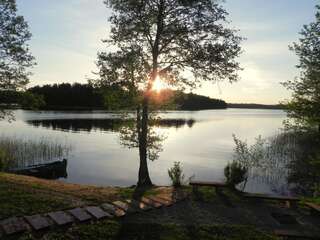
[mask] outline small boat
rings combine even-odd
[[[63,159],[62,161],[58,161],[50,163],[28,166],[24,168],[16,169],[12,169],[8,171],[8,172],[20,175],[24,175],[36,177],[46,179],[52,179],[50,180],[62,178],[67,178],[67,159]]]

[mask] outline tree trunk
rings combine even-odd
[[[147,159],[147,153],[148,125],[148,100],[146,97],[143,103],[142,109],[142,113],[141,115],[140,108],[138,108],[137,113],[137,127],[139,143],[139,152],[140,160],[139,173],[137,186],[140,187],[147,187],[152,186],[152,183],[149,175]]]

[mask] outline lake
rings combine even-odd
[[[198,180],[208,180],[223,181],[223,170],[227,163],[232,160],[234,144],[232,136],[234,134],[241,139],[252,143],[257,136],[270,137],[279,132],[283,122],[286,118],[286,112],[279,110],[231,109],[225,110],[191,111],[172,111],[160,113],[161,121],[153,126],[156,132],[164,136],[163,149],[158,160],[153,162],[149,161],[149,169],[151,178],[154,184],[161,185],[166,185],[170,184],[167,171],[176,160],[182,163],[186,178],[193,176]],[[86,112],[32,111],[15,110],[16,121],[9,123],[2,121],[0,125],[2,135],[20,137],[31,139],[48,138],[63,142],[72,146],[72,150],[68,158],[67,177],[59,180],[71,183],[120,186],[131,186],[137,183],[139,162],[138,149],[134,148],[130,149],[120,144],[119,131],[119,114],[101,111]],[[275,182],[257,178],[249,181],[246,190],[252,192],[270,193],[276,191],[286,192],[285,179],[279,179]]]

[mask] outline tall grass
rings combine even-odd
[[[298,135],[291,132],[281,132],[270,138],[263,138],[260,136],[256,138],[253,145],[248,145],[247,141],[242,141],[234,136],[234,139],[236,146],[234,150],[234,160],[249,170],[249,179],[257,184],[266,184],[270,186],[273,191],[282,194],[287,194],[289,186],[288,179],[292,170],[290,166],[293,162],[297,161],[298,156],[297,156],[301,146],[298,143]]]
[[[25,167],[60,160],[63,158],[67,158],[71,150],[71,146],[65,143],[65,145],[57,140],[53,140],[48,138],[30,139],[21,138],[4,136],[0,136],[0,170],[6,170]]]

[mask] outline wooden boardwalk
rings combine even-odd
[[[44,231],[59,227],[71,226],[73,224],[90,222],[105,219],[119,218],[130,214],[139,213],[152,210],[171,206],[187,198],[187,195],[177,199],[176,199],[156,195],[158,196],[153,196],[143,197],[140,202],[136,200],[116,201],[109,203],[105,203],[98,206],[90,206],[80,207],[63,211],[52,212],[44,214],[39,214],[31,216],[18,217],[14,217],[0,221],[0,237],[5,236],[19,234],[26,232],[31,232]]]

